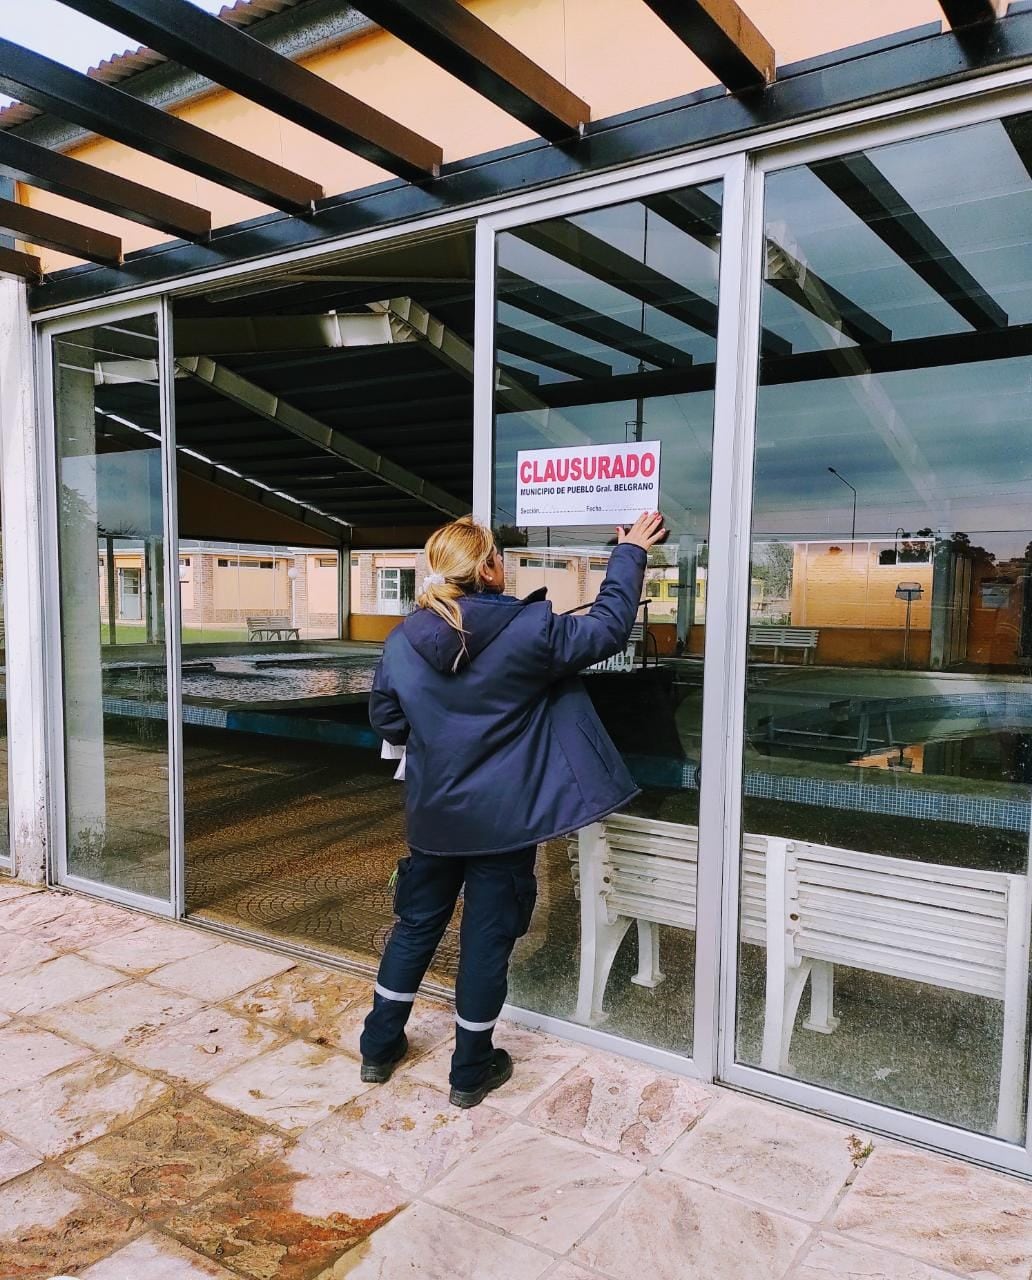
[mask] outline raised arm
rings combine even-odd
[[[618,545],[611,555],[606,576],[597,597],[587,612],[580,614],[548,614],[545,637],[552,677],[558,679],[576,673],[621,651],[626,645],[633,627],[641,597],[648,549],[667,536],[659,513],[646,513],[628,530],[617,528]]]

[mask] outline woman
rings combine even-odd
[[[436,531],[425,545],[429,571],[415,609],[387,640],[370,699],[370,722],[387,743],[406,746],[407,819],[410,856],[400,861],[394,906],[398,919],[383,956],[361,1043],[363,1081],[384,1083],[408,1050],[404,1028],[422,979],[463,891],[459,970],[456,986],[456,1041],[450,1077],[452,1104],[465,1108],[475,1106],[513,1074],[510,1056],[492,1045],[492,1032],[506,997],[508,964],[515,941],[527,931],[536,896],[534,865],[538,844],[598,821],[630,801],[638,792],[576,674],[626,647],[641,597],[647,550],[665,537],[660,515],[646,512],[629,530],[620,528],[604,582],[589,612],[555,615],[542,590],[522,601],[504,594],[504,564],[490,531],[467,516]]]

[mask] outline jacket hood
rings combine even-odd
[[[465,596],[460,602],[465,632],[465,654],[462,649],[462,637],[431,609],[418,608],[408,615],[402,625],[403,634],[419,655],[438,671],[448,674],[463,670],[499,636],[527,605],[545,600],[546,589],[542,588],[523,599],[500,594],[485,593]]]

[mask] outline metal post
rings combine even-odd
[[[113,646],[116,642],[117,612],[116,589],[116,575],[113,537],[107,536],[105,540],[107,594],[108,598],[108,643]]]

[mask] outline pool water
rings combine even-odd
[[[291,702],[308,699],[370,693],[376,665],[376,655],[341,657],[334,655],[307,655],[299,659],[287,657],[276,659],[245,656],[219,657],[184,662],[183,668],[183,697],[189,701],[247,703]],[[166,694],[165,671],[160,667],[135,664],[107,667],[104,677],[105,695],[149,701],[164,701]]]

